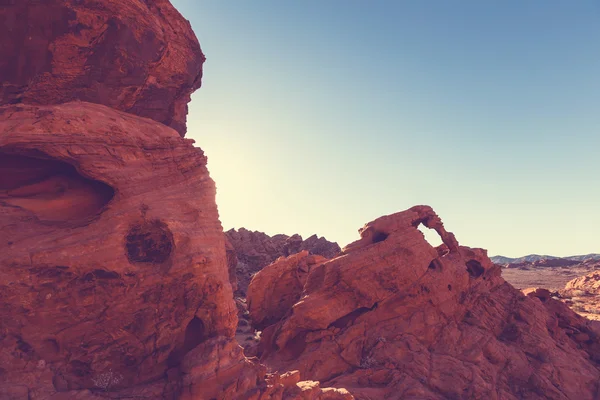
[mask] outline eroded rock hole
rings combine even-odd
[[[116,272],[112,271],[108,271],[100,269],[97,269],[93,271],[93,275],[98,279],[116,279],[120,278],[120,275]]]
[[[442,265],[440,261],[436,259],[435,259],[431,261],[427,269],[440,271],[442,270]]]
[[[184,343],[179,347],[173,350],[169,356],[167,362],[170,367],[178,366],[186,354],[207,339],[204,324],[198,317],[194,317],[188,324],[185,331]]]
[[[467,270],[470,276],[476,278],[480,277],[484,272],[485,271],[484,267],[477,261],[475,260],[471,260],[466,263]]]
[[[139,225],[133,226],[126,237],[126,251],[130,262],[160,264],[166,262],[169,258],[174,247],[173,236],[166,224],[161,221],[156,220],[149,221]]]
[[[60,222],[84,219],[97,215],[109,201],[113,198],[115,191],[105,183],[83,177],[72,165],[55,159],[45,158],[43,154],[35,154],[40,158],[11,153],[5,150],[0,152],[0,207],[14,207],[23,209],[35,214],[39,220]]]
[[[373,235],[372,239],[373,241],[373,243],[378,243],[383,241],[386,240],[389,235],[389,234],[380,231],[376,231]]]

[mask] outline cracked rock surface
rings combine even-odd
[[[319,380],[322,385],[347,388],[357,399],[597,399],[600,394],[600,330],[592,322],[577,315],[561,302],[544,296],[526,296],[503,280],[500,268],[489,260],[484,250],[459,246],[453,235],[445,230],[438,216],[428,206],[416,206],[406,211],[380,218],[361,228],[361,239],[343,249],[343,255],[311,268],[298,300],[283,317],[262,331],[260,354],[261,361],[274,370],[298,369],[305,379]],[[445,243],[436,248],[430,246],[416,226],[421,223],[437,231]],[[255,279],[277,268],[276,263],[260,271]]]

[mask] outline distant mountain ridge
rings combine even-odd
[[[544,255],[532,254],[517,258],[512,258],[499,255],[491,257],[490,258],[494,263],[503,265],[511,263],[531,263],[536,262],[542,260],[548,260],[561,259],[582,262],[588,260],[600,260],[600,254],[596,253],[590,253],[590,254],[570,256],[566,257],[560,257],[548,255]]]

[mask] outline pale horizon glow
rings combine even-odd
[[[470,0],[459,2],[409,1],[308,0],[299,2],[227,0],[219,1],[173,0],[173,4],[191,23],[206,56],[202,88],[194,94],[189,109],[187,135],[208,155],[208,168],[217,186],[217,203],[224,230],[243,227],[272,235],[278,233],[323,236],[342,245],[358,239],[357,230],[370,220],[421,204],[431,205],[462,245],[488,249],[488,254],[517,257],[532,253],[565,256],[600,252],[600,181],[600,6],[593,1],[507,1],[495,3]]]

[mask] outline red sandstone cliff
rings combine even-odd
[[[188,22],[165,0],[52,0],[43,2],[27,0],[5,3],[0,8],[0,320],[0,398],[9,400],[127,399],[353,399],[345,390],[320,388],[319,382],[300,381],[299,373],[267,374],[265,367],[246,358],[234,338],[237,316],[227,268],[226,245],[215,202],[215,186],[208,174],[204,153],[183,137],[190,93],[199,86],[204,57]]]

